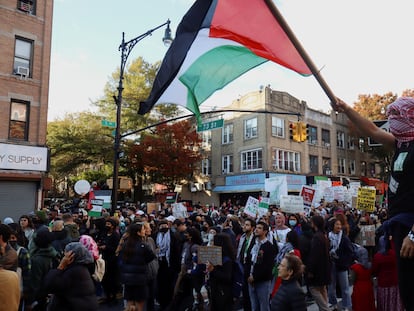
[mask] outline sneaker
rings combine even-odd
[[[338,305],[330,305],[329,308],[331,311],[338,311]]]

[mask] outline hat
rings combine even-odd
[[[37,247],[42,248],[47,248],[51,243],[53,239],[52,233],[51,233],[48,228],[49,227],[43,226],[36,230],[36,231],[34,235],[33,240]]]
[[[10,223],[14,223],[14,220],[10,217],[6,217],[3,221],[4,224],[9,225]]]
[[[170,222],[174,222],[176,218],[173,216],[171,215],[167,217],[166,216],[166,220]]]

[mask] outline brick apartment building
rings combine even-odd
[[[0,170],[0,220],[10,215],[16,222],[19,216],[32,211],[42,206],[44,191],[48,189],[49,180],[47,176],[49,158],[46,141],[51,44],[53,5],[53,0],[0,0]]]

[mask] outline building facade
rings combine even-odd
[[[352,134],[347,117],[343,114],[326,113],[309,108],[306,103],[285,92],[276,91],[268,87],[245,95],[234,101],[227,109],[261,111],[269,111],[273,113],[241,112],[224,113],[224,128],[211,131],[210,138],[211,146],[203,159],[202,184],[206,185],[207,180],[212,190],[203,189],[199,192],[207,192],[209,200],[217,204],[230,199],[235,203],[239,202],[243,204],[250,195],[257,197],[263,192],[265,179],[277,174],[287,175],[288,189],[289,193],[299,193],[303,184],[313,184],[316,176],[349,181],[364,176],[375,177],[377,173],[376,160],[368,151],[366,140]],[[290,136],[290,124],[300,120],[307,124],[307,140],[303,142],[294,142]],[[208,169],[204,169],[205,163],[209,164]]]
[[[44,193],[50,186],[50,181],[47,176],[49,157],[46,141],[49,84],[53,4],[53,0],[0,0],[0,122],[0,219],[8,216],[13,217],[15,221],[22,214],[31,212],[42,206]]]

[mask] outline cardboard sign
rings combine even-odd
[[[256,218],[258,215],[259,200],[253,197],[249,196],[244,209],[244,213],[248,215],[249,217]]]
[[[293,214],[300,213],[304,213],[304,207],[303,198],[302,196],[290,195],[282,195],[280,198],[280,207],[283,212]]]
[[[375,225],[362,225],[358,227],[360,227],[360,231],[357,237],[356,238],[356,243],[362,246],[375,246],[375,232],[376,228]]]
[[[362,210],[369,212],[374,212],[375,210],[376,189],[374,188],[370,188],[362,187],[358,189],[357,203],[356,205],[357,209]]]
[[[208,262],[215,266],[216,265],[222,265],[222,248],[219,246],[199,246],[198,248],[198,252],[197,256],[199,265],[200,264],[207,264]]]
[[[288,190],[287,181],[286,175],[279,175],[281,176],[277,176],[265,179],[265,191],[269,192],[269,196],[270,202],[268,203],[278,205],[280,204],[280,196],[282,195],[286,195],[288,194]]]
[[[188,216],[187,210],[186,206],[182,203],[180,201],[179,203],[175,203],[171,204],[172,206],[172,212],[173,216],[177,219],[183,218],[187,218]]]
[[[300,195],[303,197],[303,204],[309,207],[312,205],[313,199],[315,195],[316,190],[311,187],[303,185],[301,191]]]

